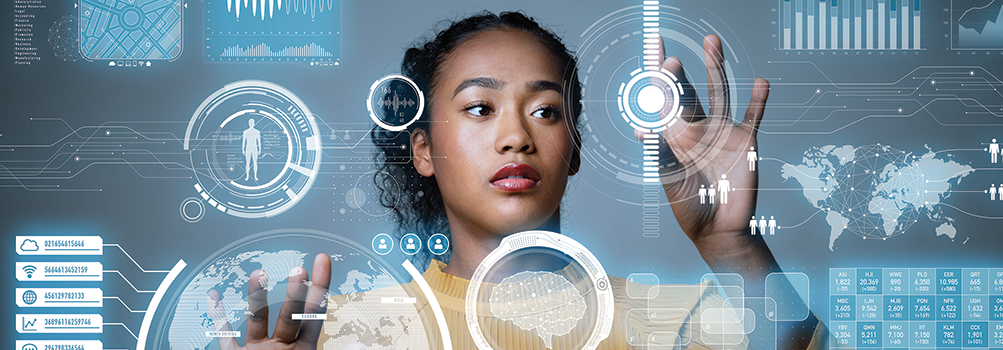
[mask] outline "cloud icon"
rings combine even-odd
[[[38,246],[36,241],[29,239],[25,239],[20,246],[20,250],[23,251],[38,251]]]

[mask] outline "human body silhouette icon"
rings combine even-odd
[[[994,138],[990,144],[988,150],[990,152],[991,158],[991,163],[997,163],[998,158],[1001,152],[1000,147],[1000,145],[998,144],[996,139]]]
[[[261,146],[260,131],[254,128],[255,122],[253,118],[248,120],[249,128],[243,132],[242,141],[242,152],[245,156],[245,181],[249,181],[253,169],[253,177],[256,182],[257,180],[258,160],[261,150]]]
[[[721,204],[728,204],[728,192],[735,190],[730,186],[730,182],[727,178],[726,174],[722,174],[721,178],[718,182],[718,189],[717,189]]]

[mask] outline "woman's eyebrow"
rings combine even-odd
[[[479,77],[465,80],[458,85],[454,92],[454,99],[458,93],[467,88],[473,86],[487,88],[495,90],[499,90],[504,87],[505,83],[497,79],[486,77]]]
[[[563,89],[562,85],[556,82],[544,80],[540,80],[532,82],[526,84],[526,89],[532,92],[537,92],[541,91],[550,90],[557,92],[559,94],[563,95]]]

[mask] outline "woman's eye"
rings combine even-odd
[[[547,107],[549,108],[542,108],[532,113],[532,116],[537,117],[535,118],[551,119],[555,118],[557,115],[557,110],[553,108]]]
[[[468,113],[475,116],[485,116],[490,115],[491,111],[490,107],[481,105],[477,105],[477,106],[470,107],[466,109],[467,113]]]

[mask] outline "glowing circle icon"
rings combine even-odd
[[[193,187],[209,207],[240,218],[264,218],[279,215],[298,203],[309,190],[317,177],[321,154],[321,138],[314,115],[294,93],[274,83],[256,80],[245,80],[229,84],[210,95],[196,110],[188,126],[184,142],[184,149],[190,152],[191,164],[196,182]]]
[[[378,80],[371,86],[367,100],[367,107],[371,117],[376,124],[389,131],[402,131],[420,118],[424,108],[424,97],[420,89],[410,78],[400,75],[389,75]]]
[[[190,223],[195,223],[199,221],[203,218],[205,212],[205,208],[200,199],[194,197],[190,197],[183,200],[180,209],[180,214],[184,220]]]
[[[617,101],[622,118],[633,127],[644,132],[655,133],[662,131],[677,121],[682,112],[680,101],[683,91],[682,86],[672,73],[662,68],[654,69],[639,68],[631,73],[631,79],[627,82],[620,85]]]

